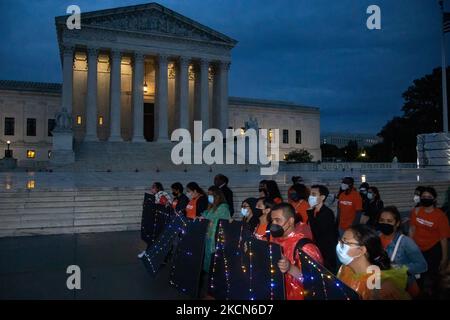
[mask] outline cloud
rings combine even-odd
[[[322,129],[326,126],[328,131],[370,129],[375,133],[394,115],[399,114],[402,103],[401,95],[415,78],[421,77],[440,64],[440,11],[435,1],[413,0],[376,0],[382,12],[382,31],[369,31],[365,25],[367,16],[366,9],[374,1],[364,0],[342,0],[338,1],[318,0],[169,0],[160,2],[169,8],[234,38],[240,42],[233,51],[233,61],[230,73],[230,95],[293,101],[301,104],[319,106],[322,113]],[[148,1],[118,0],[91,1],[87,0],[71,1],[44,0],[40,1],[0,1],[0,27],[2,31],[0,51],[0,78],[7,79],[46,81],[61,81],[60,63],[53,17],[65,14],[66,6],[77,3],[83,11],[88,11],[144,3]]]

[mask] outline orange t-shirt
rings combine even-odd
[[[196,218],[197,215],[196,210],[197,204],[197,200],[200,198],[199,197],[191,199],[186,207],[186,215],[187,217],[192,219]]]
[[[295,209],[297,215],[301,217],[303,223],[307,223],[308,221],[307,209],[308,211],[309,209],[309,204],[308,202],[304,200],[300,200],[300,201],[296,203],[294,202],[291,203]]]
[[[262,240],[266,240],[268,239],[264,236],[266,235],[267,224],[260,223],[256,229],[254,234],[257,239]]]
[[[431,212],[427,213],[423,207],[419,207],[417,211],[413,209],[410,219],[410,225],[415,227],[415,231],[413,237],[413,239],[422,251],[426,251],[430,249],[442,239],[445,239],[449,237],[449,222],[447,217],[443,211],[438,208],[434,208]]]
[[[380,237],[381,242],[384,250],[386,250],[386,249],[392,241],[394,236],[394,235],[387,236],[383,234],[381,234]]]
[[[362,210],[362,199],[360,195],[356,190],[352,190],[349,194],[342,192],[339,196],[339,228],[345,230],[351,226],[356,216],[356,212]]]

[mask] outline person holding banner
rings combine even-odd
[[[282,246],[283,258],[278,263],[278,267],[281,272],[285,274],[285,287],[287,300],[304,300],[304,291],[302,283],[302,275],[300,261],[296,249],[300,249],[308,255],[314,260],[320,263],[323,263],[321,254],[316,245],[295,227],[295,209],[289,203],[281,203],[274,206],[271,212],[271,217],[272,223],[270,228],[270,232],[272,237],[272,242]],[[308,241],[303,241],[304,239],[308,239]],[[302,242],[305,244],[301,245]]]
[[[190,200],[189,199],[183,192],[183,187],[181,183],[177,182],[176,182],[171,185],[172,193],[173,197],[172,206],[175,211],[185,213],[185,210]]]
[[[190,200],[186,207],[186,217],[191,219],[195,219],[196,217],[200,216],[202,212],[206,210],[208,206],[208,201],[207,197],[205,193],[196,182],[191,182],[186,185],[187,191],[187,195]]]
[[[274,201],[268,198],[259,198],[256,204],[256,209],[261,212],[258,223],[255,229],[253,234],[257,239],[262,240],[270,240],[270,213],[272,209],[275,205]]]
[[[204,211],[198,219],[205,219],[209,220],[209,224],[207,234],[206,236],[204,262],[203,265],[203,269],[207,274],[210,268],[211,258],[216,249],[215,239],[215,235],[218,223],[220,219],[229,220],[230,218],[230,214],[229,207],[227,203],[226,199],[223,193],[219,188],[215,186],[211,186],[208,190],[208,209]]]
[[[381,241],[376,232],[367,225],[359,224],[351,227],[346,230],[336,247],[336,252],[339,260],[342,264],[337,276],[341,281],[358,293],[363,300],[408,300],[411,298],[406,291],[407,285],[407,267],[391,268],[391,262],[389,257],[383,248]]]

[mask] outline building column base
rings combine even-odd
[[[108,142],[122,142],[124,141],[122,137],[120,136],[110,136],[108,140]]]
[[[132,140],[131,142],[134,143],[142,143],[147,142],[143,136],[134,136],[133,135]]]

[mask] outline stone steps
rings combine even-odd
[[[145,188],[140,188],[98,188],[93,188],[77,190],[28,190],[6,191],[0,192],[0,236],[11,236],[45,234],[78,233],[129,230],[139,230],[142,207],[143,196]],[[383,199],[386,205],[394,204],[402,211],[409,211],[413,205],[412,196],[415,184],[407,183],[384,183],[378,185]],[[234,192],[234,199],[235,211],[239,209],[241,202],[246,198],[257,195],[257,186],[231,186]],[[444,199],[444,193],[450,183],[440,182],[434,184],[439,194],[438,202],[442,203]],[[279,185],[283,196],[287,193],[288,185]],[[329,185],[331,190],[338,190],[338,184]]]

